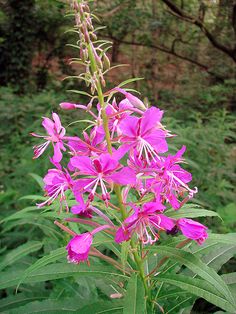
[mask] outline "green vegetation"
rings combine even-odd
[[[149,101],[165,111],[165,124],[178,136],[169,140],[171,150],[175,152],[183,142],[187,147],[186,156],[186,169],[190,169],[193,176],[192,186],[197,186],[199,191],[193,202],[205,209],[213,211],[220,215],[222,221],[217,217],[205,217],[204,222],[212,232],[204,247],[193,245],[177,260],[170,258],[182,237],[174,237],[172,243],[161,245],[152,260],[153,264],[162,262],[161,257],[168,252],[170,259],[163,264],[164,273],[159,276],[155,292],[159,304],[171,313],[221,313],[220,308],[232,314],[234,310],[219,294],[219,289],[227,294],[226,282],[232,294],[236,295],[235,256],[235,240],[236,214],[235,188],[236,184],[235,111],[236,96],[235,63],[231,50],[236,23],[236,5],[234,1],[145,1],[117,0],[113,1],[95,1],[95,5],[107,29],[100,31],[102,35],[112,40],[114,44],[111,55],[113,62],[121,61],[132,65],[109,75],[110,82],[115,82],[127,75],[145,77],[144,81],[133,82],[130,87],[139,88]],[[78,52],[64,46],[68,42],[73,42],[73,34],[63,33],[71,22],[69,17],[63,18],[66,6],[59,1],[22,1],[20,8],[27,17],[22,23],[22,17],[16,9],[18,1],[11,0],[0,3],[0,66],[2,70],[0,76],[0,153],[1,157],[0,172],[0,187],[1,253],[0,268],[2,272],[0,283],[2,300],[0,306],[0,313],[94,313],[95,309],[99,314],[110,307],[111,313],[123,313],[123,303],[118,297],[125,289],[121,284],[126,275],[116,272],[94,256],[90,258],[91,267],[89,273],[85,265],[81,265],[80,274],[73,265],[66,264],[65,246],[68,240],[52,223],[58,216],[58,210],[54,204],[44,210],[36,208],[35,203],[43,198],[42,179],[48,167],[47,156],[42,156],[36,163],[32,158],[35,139],[30,136],[30,132],[40,133],[41,117],[60,110],[57,104],[68,99],[77,103],[85,103],[83,95],[68,94],[67,89],[80,88],[80,82],[62,81],[66,74],[77,73],[78,69],[67,64],[68,57],[72,57]],[[126,287],[128,293],[124,305],[127,314],[134,308],[141,308],[140,299],[144,293],[137,275],[132,275]],[[96,245],[102,245],[102,252],[114,257],[120,249],[122,257],[126,255],[125,248],[114,244],[106,233],[95,237]],[[183,11],[191,16],[197,16],[217,41],[212,43],[201,28],[183,18]],[[65,127],[72,120],[85,119],[80,112],[59,112]],[[218,278],[216,273],[210,273],[208,266],[219,272],[223,287],[212,287]],[[84,125],[76,123],[69,127],[71,134],[80,133]],[[170,2],[181,8],[181,12],[171,14]],[[149,254],[155,254],[158,247],[152,247]],[[208,273],[209,287],[203,282]],[[208,302],[199,302],[198,297],[204,297]],[[119,295],[112,301],[111,294]],[[170,285],[169,291],[161,288]],[[217,48],[219,42],[225,49]],[[197,267],[193,267],[192,262],[196,260]],[[11,28],[12,22],[16,27],[15,31]],[[14,290],[19,284],[17,296]],[[32,23],[32,14],[37,23]],[[132,295],[136,288],[139,294]],[[18,54],[19,42],[22,48]],[[161,313],[161,309],[157,307],[157,313]]]

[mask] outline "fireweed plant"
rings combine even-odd
[[[75,25],[73,31],[80,36],[77,43],[80,49],[80,57],[71,60],[85,66],[85,72],[77,76],[91,88],[91,94],[77,91],[78,94],[88,95],[89,101],[87,105],[64,102],[60,104],[62,110],[85,110],[92,119],[87,121],[89,126],[82,133],[82,137],[68,135],[57,114],[52,112],[52,118],[43,118],[44,135],[32,134],[42,140],[41,144],[34,146],[34,158],[38,158],[52,145],[54,153],[50,158],[51,166],[44,178],[44,189],[48,199],[36,205],[41,208],[59,200],[61,212],[64,208],[69,215],[62,222],[54,221],[58,227],[70,234],[71,238],[66,247],[68,262],[78,264],[85,262],[89,263],[89,255],[101,258],[132,278],[136,276],[141,283],[144,294],[143,303],[148,313],[155,310],[164,311],[153,292],[159,273],[159,269],[173,253],[166,251],[166,257],[149,270],[147,261],[154,247],[158,255],[158,246],[162,238],[171,237],[181,233],[185,238],[177,246],[177,251],[189,245],[192,240],[201,246],[208,237],[207,227],[196,221],[186,217],[174,218],[173,213],[179,211],[197,192],[197,188],[191,186],[192,175],[183,168],[185,145],[174,155],[169,154],[167,140],[173,136],[162,123],[163,111],[154,106],[149,106],[134,95],[134,91],[121,88],[135,79],[126,81],[110,90],[106,90],[105,74],[111,69],[109,59],[106,53],[110,43],[106,41],[98,40],[93,23],[96,17],[91,11],[86,1],[73,1],[71,5],[72,12],[75,16]],[[124,265],[110,256],[106,256],[93,246],[93,238],[98,233],[107,234],[126,251],[129,262]],[[69,227],[74,223],[83,224],[86,231],[78,234]],[[73,206],[69,206],[68,195],[73,195],[75,202]],[[221,287],[218,298],[225,298],[222,286]],[[230,307],[234,303],[229,293]],[[113,294],[114,298],[123,296],[119,294]]]

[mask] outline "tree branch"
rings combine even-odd
[[[214,47],[221,51],[230,57],[236,64],[236,52],[234,48],[231,48],[224,45],[217,40],[213,35],[206,27],[201,19],[198,18],[190,15],[190,14],[179,7],[171,0],[162,0],[177,17],[189,23],[196,25],[205,35]]]
[[[208,66],[204,64],[190,58],[186,56],[181,55],[174,50],[172,44],[172,47],[170,48],[163,46],[160,45],[146,44],[141,43],[132,41],[131,42],[126,40],[120,40],[111,35],[111,36],[108,37],[112,39],[113,40],[115,40],[121,44],[131,45],[147,47],[148,48],[152,48],[174,56],[180,59],[193,64],[201,68],[207,72],[210,75],[214,77],[218,80],[220,81],[224,81],[225,78],[217,74],[210,70]]]

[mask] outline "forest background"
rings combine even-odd
[[[181,148],[181,143],[187,144],[187,169],[191,170],[193,177],[193,186],[198,186],[199,193],[193,201],[205,208],[216,211],[223,218],[222,223],[216,218],[208,218],[205,222],[213,231],[222,233],[235,231],[236,222],[235,177],[236,160],[235,131],[236,88],[236,0],[191,0],[187,1],[155,0],[96,0],[93,5],[105,28],[99,31],[100,36],[114,42],[110,55],[113,65],[121,63],[130,65],[118,68],[109,74],[107,90],[127,77],[144,77],[129,86],[141,91],[141,97],[165,111],[165,122],[177,137],[170,141],[172,152]],[[33,179],[41,180],[34,174],[43,176],[48,166],[47,157],[42,157],[36,163],[32,158],[32,147],[36,141],[28,134],[32,131],[40,133],[41,116],[49,116],[52,111],[60,112],[64,124],[70,121],[81,119],[81,112],[63,112],[59,110],[58,103],[65,101],[84,103],[84,96],[69,92],[76,89],[85,90],[83,84],[75,80],[63,79],[69,75],[76,76],[81,70],[79,66],[70,64],[70,58],[77,56],[78,50],[70,45],[75,41],[74,33],[66,32],[73,22],[71,17],[65,17],[68,3],[55,0],[0,0],[0,141],[1,145],[0,188],[1,220],[27,206],[36,204],[33,195],[43,193]],[[51,237],[54,231],[52,223],[41,217],[32,217],[6,226],[2,225],[1,251],[5,253],[28,241],[29,236],[34,240]],[[233,256],[225,266],[230,271],[235,271],[236,261]],[[73,124],[69,129],[77,133],[85,127],[80,124]],[[30,258],[36,260],[38,253],[34,253]],[[28,256],[22,263],[29,263]]]

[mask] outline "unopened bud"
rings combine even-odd
[[[79,9],[79,8],[77,0],[76,0],[74,1],[73,2],[73,7],[77,12]]]
[[[97,40],[97,36],[94,32],[90,32],[90,35],[93,41]]]
[[[139,109],[144,110],[146,111],[147,109],[144,103],[137,97],[131,94],[120,88],[116,88],[114,89],[122,93],[129,101],[133,106]]]
[[[106,54],[104,52],[103,59],[104,67],[105,69],[109,69],[110,67],[110,61]]]
[[[80,26],[81,24],[81,20],[79,14],[76,14],[75,17],[76,26]]]
[[[87,28],[83,23],[83,31],[84,37],[86,42],[89,43],[90,41],[89,33],[88,32]]]
[[[58,105],[62,108],[60,109],[67,110],[71,110],[76,109],[76,104],[68,103],[69,102],[64,102],[62,103],[61,103]]]
[[[79,6],[80,15],[83,16],[84,13],[83,6],[81,3]]]
[[[88,5],[86,4],[84,4],[84,12],[85,12],[89,13],[90,11],[90,9]]]
[[[99,75],[101,82],[104,88],[106,85],[106,83],[103,75],[101,71],[100,71]]]

